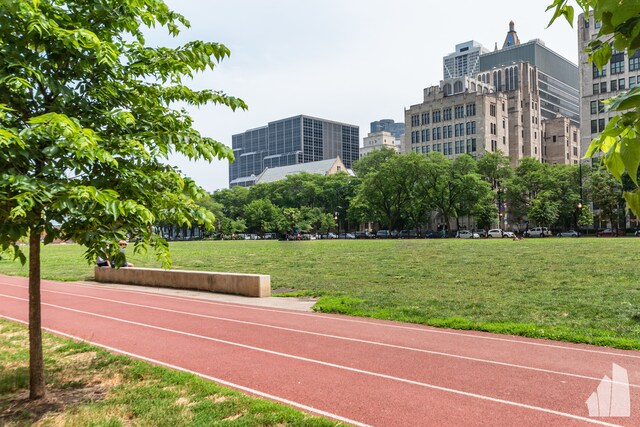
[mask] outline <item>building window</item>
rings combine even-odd
[[[437,129],[436,127],[437,133],[437,138],[439,141],[442,137],[442,134],[441,129],[439,126]]]
[[[447,108],[443,110],[443,120],[446,121],[451,120],[452,118],[452,110],[451,108]]]
[[[494,104],[490,104],[490,115],[494,117],[496,116],[496,105]]]
[[[596,20],[594,23],[594,28],[596,29],[600,29],[602,25],[602,22]]]
[[[466,115],[467,117],[476,115],[476,104],[474,103],[470,104],[467,104],[466,107]]]
[[[607,91],[607,82],[605,81],[600,83],[600,92],[602,93],[606,93]]]
[[[469,153],[475,153],[476,151],[476,139],[474,138],[470,139],[467,139],[467,148],[466,152]]]
[[[555,143],[556,143],[557,139],[556,135],[553,135],[552,138],[552,142]]]
[[[429,113],[422,113],[421,117],[422,121],[422,125],[426,125],[429,124]]]
[[[591,120],[591,133],[594,134],[598,132],[597,127],[597,120]]]
[[[437,110],[439,111],[433,111],[432,114],[432,121],[433,123],[437,123],[441,122],[441,111]]]
[[[598,113],[604,113],[605,109],[605,105],[602,101],[598,100],[597,103],[598,109]]]
[[[598,132],[600,132],[604,131],[605,125],[605,120],[603,117],[602,119],[598,119]]]
[[[618,80],[618,89],[621,90],[625,90],[625,84],[626,80],[623,78]]]
[[[471,135],[476,134],[476,125],[475,121],[471,121],[466,123],[466,129],[467,135]]]
[[[573,142],[577,142],[577,133],[575,130],[573,133]]]
[[[600,90],[599,92],[600,87],[598,83],[594,83],[593,86],[593,94],[596,95],[594,94],[599,94]]]
[[[629,57],[629,70],[631,71],[640,70],[640,50],[636,50],[636,51],[633,56]]]
[[[624,65],[624,53],[615,53],[614,55],[613,53],[610,63],[610,71],[611,75],[623,73],[625,68]]]
[[[601,77],[606,76],[606,66],[603,66],[601,72],[595,64],[593,64],[593,78],[597,78]]]
[[[630,89],[636,87],[636,76],[630,76],[629,79],[629,87]]]
[[[613,93],[613,91],[617,91],[617,80],[611,80],[610,83],[610,89]]]
[[[411,118],[411,127],[415,127],[419,126],[419,116],[417,115],[412,115]]]
[[[464,106],[455,106],[455,117],[456,119],[460,119],[464,118]]]

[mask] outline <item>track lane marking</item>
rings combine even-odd
[[[128,320],[79,310],[47,303],[41,305],[58,309],[128,324],[198,339],[215,342],[282,357],[342,370],[417,386],[448,393],[502,404],[540,412],[594,424],[615,427],[624,427],[622,426],[551,409],[507,400],[431,384],[360,369],[309,358],[293,355],[235,342],[191,333]],[[29,299],[3,295],[6,298],[27,302]]]
[[[353,342],[390,348],[410,351],[488,364],[533,371],[594,381],[599,383],[602,379],[601,377],[595,377],[522,365],[449,353],[392,344],[343,336],[303,330],[255,322],[233,319],[228,318],[157,307],[117,300],[58,291],[44,290],[46,292],[108,302],[117,304],[183,315],[246,325],[268,328],[285,331]],[[640,388],[640,385],[628,383],[630,387]]]
[[[372,426],[313,407],[254,389],[191,370],[137,354],[118,349],[94,342],[50,328],[42,328],[42,329],[53,334],[93,345],[115,353],[127,356],[172,369],[195,375],[204,379],[208,380],[239,390],[264,398],[282,403],[315,414],[360,427],[372,427]],[[28,326],[28,322],[6,316],[0,314],[0,317],[12,321]]]
[[[367,321],[340,317],[330,313],[308,313],[251,306],[238,303],[221,302],[185,297],[179,297],[150,292],[126,290],[112,287],[86,284],[81,285],[70,282],[60,282],[48,281],[54,284],[61,283],[65,285],[77,287],[88,287],[104,291],[115,291],[185,301],[195,302],[210,305],[220,305],[228,307],[235,307],[240,306],[251,310],[271,312],[298,316],[311,317],[315,319],[324,319],[342,322],[379,326],[389,328],[445,335],[450,335],[468,338],[480,339],[557,349],[605,355],[610,355],[635,359],[640,359],[640,356],[631,354],[580,348],[540,342],[525,341],[525,337],[521,340],[482,335],[479,334],[491,334],[488,332],[476,331],[478,334],[464,333],[441,329],[426,325],[422,328],[389,324],[381,322],[376,322],[373,320],[383,320],[370,318],[373,321]],[[4,283],[5,285],[26,288],[26,286]],[[589,345],[589,344],[567,343],[577,345]],[[527,338],[532,340],[536,339],[545,340],[541,338]]]

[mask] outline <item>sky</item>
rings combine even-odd
[[[194,89],[219,90],[244,100],[249,106],[248,111],[234,111],[222,106],[187,108],[194,120],[194,127],[204,135],[230,146],[232,135],[266,125],[272,121],[303,114],[360,126],[360,140],[369,132],[370,122],[382,119],[404,120],[404,109],[422,102],[423,88],[438,84],[442,77],[442,57],[455,51],[455,45],[474,39],[492,51],[496,42],[501,47],[512,19],[521,42],[539,38],[550,48],[576,64],[578,60],[577,33],[565,20],[559,20],[547,29],[551,13],[544,11],[551,0],[526,2],[497,0],[481,3],[471,0],[428,1],[418,0],[167,0],[169,7],[185,16],[192,24],[176,38],[169,37],[165,31],[153,30],[147,34],[148,45],[174,47],[195,39],[221,43],[231,49],[231,57],[224,60],[213,70],[197,75],[188,85]],[[174,154],[169,161],[209,192],[228,187],[228,161],[194,162]]]

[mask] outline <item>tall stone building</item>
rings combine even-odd
[[[542,156],[545,162],[552,164],[578,164],[581,158],[580,147],[580,129],[568,118],[559,114],[554,118],[541,121],[543,125]]]
[[[598,70],[596,66],[588,61],[588,55],[584,50],[591,41],[596,39],[601,23],[594,20],[592,11],[586,21],[583,14],[578,19],[578,32],[580,91],[581,103],[580,126],[582,133],[582,156],[586,153],[592,139],[598,136],[615,113],[605,111],[603,101],[624,91],[640,86],[640,50],[636,50],[633,56],[629,56],[627,51],[621,52],[614,50],[609,63],[603,67],[602,71]]]
[[[235,157],[235,161],[229,164],[229,186],[250,186],[254,184],[257,177],[267,168],[274,168],[331,159],[339,157],[347,168],[351,168],[353,162],[359,158],[359,130],[357,126],[302,115],[271,122],[266,126],[250,130],[232,136],[232,147]]]
[[[386,131],[379,132],[370,132],[367,137],[363,138],[363,145],[359,151],[359,157],[361,158],[374,151],[386,148],[392,149],[400,154],[402,147],[401,145],[402,141],[397,139],[394,135]]]
[[[479,78],[465,77],[443,80],[439,85],[424,89],[424,101],[405,110],[406,129],[403,152],[412,151],[426,153],[437,151],[451,158],[466,153],[476,158],[488,152],[500,151],[509,156],[515,167],[524,156],[541,158],[542,127],[540,117],[540,103],[537,88],[537,69],[526,63],[501,67],[479,75]]]

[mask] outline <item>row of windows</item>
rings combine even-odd
[[[442,121],[448,121],[452,120],[452,108],[444,108],[446,109],[432,111],[430,115],[428,112],[411,115],[411,127],[417,127],[423,125],[427,125],[431,123],[439,123]],[[476,115],[476,103],[467,104],[466,107],[461,105],[454,108],[455,114],[455,118],[458,119],[464,118],[465,111],[468,118]]]
[[[466,147],[465,145],[465,140],[461,140],[453,142],[443,143],[439,143],[431,145],[426,145],[419,147],[417,147],[413,150],[417,153],[422,153],[426,154],[432,152],[440,152],[445,155],[454,155],[454,147],[455,149],[455,154],[474,153],[477,151],[477,143],[475,138],[466,140]]]
[[[454,126],[450,125],[432,128],[431,131],[428,129],[419,130],[411,132],[411,142],[412,144],[434,140],[447,139],[455,137],[464,136],[465,134],[465,123],[461,123]],[[477,131],[476,122],[472,121],[470,122],[466,122],[466,135],[475,135]]]
[[[611,80],[609,85],[610,91],[627,90],[626,79],[622,78],[623,79]],[[607,93],[607,81],[603,81],[601,82],[593,84],[593,94]],[[631,89],[640,86],[640,75],[638,76],[630,76],[628,79],[628,88]]]
[[[596,120],[591,120],[591,133],[594,134],[598,133],[603,131],[605,127],[605,118],[601,118]]]
[[[625,73],[625,67],[624,54],[617,54],[612,56],[609,66],[610,73],[611,75]],[[637,50],[634,55],[628,59],[628,67],[629,71],[633,71],[640,70],[640,56]],[[597,66],[594,63],[593,68],[593,78],[598,78],[603,77],[607,75],[607,66],[603,66],[603,70],[599,70]]]

